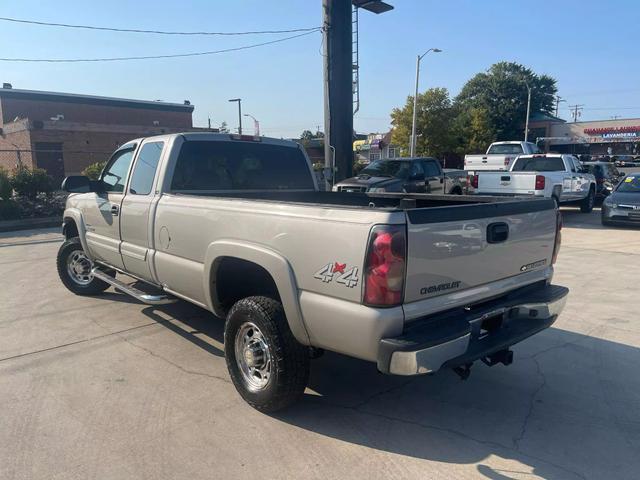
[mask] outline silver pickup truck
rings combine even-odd
[[[83,177],[68,177],[62,185],[69,195],[62,226],[66,240],[59,249],[56,266],[63,284],[76,295],[96,295],[111,286],[150,305],[185,299],[225,319],[224,346],[229,375],[241,396],[255,408],[268,413],[289,405],[304,392],[309,373],[310,359],[325,349],[374,362],[382,373],[413,376],[451,368],[465,378],[476,359],[489,365],[512,363],[512,345],[550,326],[563,308],[568,289],[551,284],[554,262],[560,246],[560,218],[553,200],[390,193],[370,194],[319,191],[307,156],[299,144],[281,140],[221,134],[182,133],[133,140],[116,150],[96,182]]]

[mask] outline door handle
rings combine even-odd
[[[119,212],[119,206],[117,205],[112,205],[110,210],[112,215],[114,216],[118,216]]]

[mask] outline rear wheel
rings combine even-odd
[[[595,191],[593,187],[591,187],[588,194],[581,202],[580,206],[581,212],[586,213],[590,213],[593,209],[595,202]]]
[[[232,308],[227,317],[224,335],[225,357],[230,376],[237,390],[246,402],[254,408],[265,413],[277,411],[294,403],[303,393],[308,380],[310,359],[308,348],[297,342],[289,328],[281,303],[271,298],[256,296],[240,300]]]
[[[78,295],[94,295],[102,292],[108,288],[109,284],[94,277],[91,271],[93,267],[93,263],[85,253],[78,237],[74,237],[66,241],[60,246],[57,257],[57,268],[60,279],[67,289]],[[107,271],[108,275],[115,276],[115,272]]]

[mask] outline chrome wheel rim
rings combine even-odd
[[[92,265],[91,261],[82,250],[73,250],[67,258],[67,273],[72,280],[79,285],[88,285],[93,279],[93,274],[91,273]]]
[[[272,372],[272,356],[267,342],[261,330],[252,322],[246,322],[241,325],[236,334],[235,341],[235,356],[237,365],[249,389],[253,392],[263,390],[268,385]]]

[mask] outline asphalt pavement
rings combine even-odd
[[[467,382],[448,371],[429,377],[402,378],[380,375],[372,364],[329,353],[312,363],[311,382],[301,403],[274,416],[260,414],[243,403],[230,382],[222,353],[222,322],[206,312],[185,302],[159,307],[145,306],[111,290],[97,297],[75,297],[60,284],[55,268],[55,256],[62,237],[53,229],[0,234],[0,478],[4,480],[32,479],[228,479],[232,478],[383,479],[483,478],[488,479],[636,479],[640,477],[640,287],[640,229],[600,227],[598,211],[588,215],[564,208],[565,228],[554,282],[571,288],[567,308],[553,327],[515,347],[515,361],[510,367],[475,365]]]

